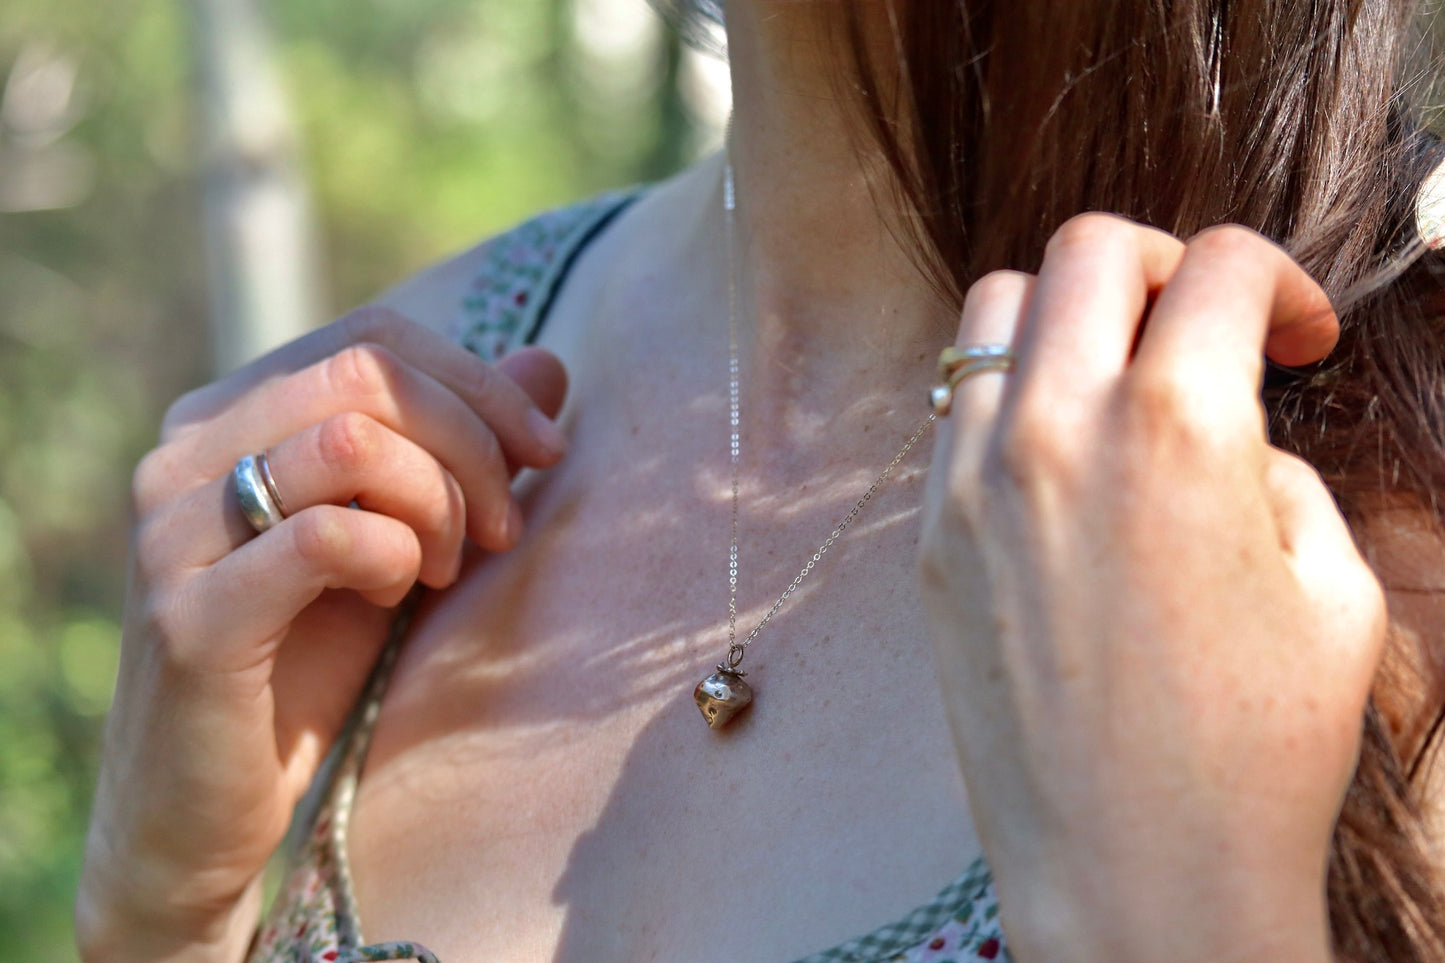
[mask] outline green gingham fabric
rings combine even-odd
[[[296,812],[289,868],[281,891],[258,932],[246,963],[371,963],[375,961],[441,962],[421,944],[406,942],[365,945],[352,886],[346,842],[350,813],[376,717],[416,599],[415,595],[402,608],[383,653],[350,720]],[[641,193],[627,190],[539,216],[489,243],[481,269],[464,297],[450,333],[459,343],[489,361],[533,340],[567,272],[587,243]],[[998,920],[998,904],[988,867],[979,859],[931,900],[902,919],[796,963],[975,963],[979,961],[1011,961]]]
[[[998,905],[989,868],[980,858],[961,876],[942,890],[932,901],[918,908],[902,919],[835,947],[807,957],[796,963],[971,963],[978,960],[1010,961],[998,916]]]

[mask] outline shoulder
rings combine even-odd
[[[677,239],[695,232],[698,220],[710,209],[709,195],[717,186],[721,154],[700,162],[659,183],[613,191],[538,214],[516,226],[418,272],[389,289],[371,303],[396,312],[489,359],[532,340],[544,315],[553,334],[561,319],[549,316],[557,299],[565,277],[569,295],[577,295],[579,285],[596,297],[677,257]]]
[[[392,310],[485,354],[493,354],[526,334],[545,310],[547,300],[577,254],[603,227],[644,192],[644,188],[630,188],[601,195],[541,213],[512,228],[418,272],[380,295],[373,303]]]

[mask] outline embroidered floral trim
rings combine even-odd
[[[298,809],[298,824],[311,827],[292,858],[289,872],[247,958],[247,963],[362,963],[415,960],[419,963],[440,963],[436,957],[420,944],[409,942],[363,945],[346,852],[346,834],[355,790],[380,702],[409,619],[409,607],[404,607],[364,696],[308,797]],[[451,332],[459,343],[490,362],[532,339],[568,268],[586,243],[638,195],[634,192],[607,195],[586,203],[543,214],[490,243],[484,264],[464,298]],[[998,904],[988,867],[980,859],[932,900],[903,919],[796,963],[1012,963],[998,919]]]
[[[639,195],[637,190],[603,195],[578,205],[544,213],[496,239],[487,251],[485,268],[477,273],[464,298],[453,328],[454,339],[489,362],[521,344],[530,343],[572,261],[588,242]]]

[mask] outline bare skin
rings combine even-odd
[[[388,609],[417,577],[435,588],[389,692],[353,825],[352,850],[367,939],[416,938],[447,960],[791,959],[897,918],[985,852],[996,868],[1017,960],[1221,960],[1261,940],[1289,960],[1323,960],[1322,847],[1351,763],[1359,710],[1383,633],[1380,594],[1315,480],[1278,460],[1259,436],[1252,375],[1262,350],[1298,364],[1333,344],[1333,315],[1304,273],[1264,240],[1239,230],[1185,244],[1112,218],[1068,227],[1041,274],[981,281],[960,323],[934,301],[890,236],[833,96],[810,4],[731,4],[745,329],[742,625],[750,627],[919,420],[936,350],[950,340],[1019,342],[1020,372],[968,382],[924,484],[927,452],[919,452],[760,640],[748,660],[760,701],[736,731],[711,736],[690,704],[690,688],[723,653],[726,608],[726,285],[714,161],[686,173],[628,211],[582,259],[548,322],[543,347],[485,372],[391,317],[357,319],[180,403],[136,483],[142,524],[122,675],[80,903],[82,945],[93,959],[238,960],[255,919],[255,876],[382,638]],[[255,540],[224,504],[224,471],[239,453],[267,448],[294,517]],[[1235,679],[1247,658],[1255,701],[1279,706],[1242,750],[1237,718],[1176,713],[1190,698],[1158,699],[1160,681]],[[388,303],[426,325],[444,322],[469,271],[467,256],[394,292]],[[1131,539],[1130,497],[1149,508],[1186,483],[1203,485],[1173,529]],[[1206,777],[1228,762],[1244,788],[1300,754],[1313,762],[1278,799],[1227,793]],[[1327,659],[1285,647],[1328,597]],[[1113,667],[1112,690],[1049,674],[1061,662]],[[1160,296],[1140,360],[1095,349],[1134,342],[1149,293]],[[566,367],[565,455],[527,413],[558,411]],[[519,483],[520,532],[508,505],[506,463],[547,469]],[[1123,469],[1078,438],[1108,439],[1141,454]],[[1176,405],[1201,378],[1223,407]],[[1063,799],[1081,801],[1080,824],[1055,819]],[[1208,433],[1217,446],[1150,445]],[[1068,293],[1035,310],[1034,288]],[[1251,854],[1249,862],[1218,860],[1219,845]],[[1135,729],[1174,741],[1110,739]],[[1149,703],[1149,727],[1125,711]],[[921,517],[925,579],[916,577]]]
[[[675,959],[694,944],[721,958],[793,959],[866,931],[923,903],[978,855],[940,703],[914,571],[926,443],[755,645],[747,663],[760,700],[732,731],[709,734],[691,701],[691,690],[726,647],[727,458],[725,313],[679,321],[668,308],[709,275],[670,270],[668,233],[650,220],[700,187],[704,206],[716,199],[716,166],[690,175],[625,217],[579,266],[542,340],[574,364],[567,428],[574,442],[565,460],[528,486],[529,537],[514,553],[478,563],[418,629],[399,668],[360,797],[351,839],[368,938],[420,938],[446,959]],[[848,393],[833,410],[813,399],[812,382],[778,369],[756,377],[810,389],[782,400],[745,390],[741,624],[749,629],[921,419],[932,354],[918,351],[910,399],[824,381]],[[638,281],[620,258],[661,265]],[[888,384],[883,376],[865,372],[855,384]]]

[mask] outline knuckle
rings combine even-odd
[[[1131,428],[1148,438],[1191,436],[1200,431],[1202,406],[1195,404],[1190,392],[1185,386],[1184,379],[1170,372],[1138,375],[1130,380],[1126,405]]]
[[[1172,463],[1198,463],[1221,455],[1239,433],[1231,429],[1237,426],[1221,407],[1217,409],[1190,387],[1190,379],[1176,375],[1152,374],[1132,380],[1124,396],[1122,424],[1124,428],[1123,449],[1133,461],[1153,464],[1163,460]]]
[[[926,519],[921,529],[918,568],[923,584],[930,588],[945,588],[952,583],[952,577],[955,567],[954,558],[959,540],[970,542],[976,539],[975,517],[976,511],[974,492],[957,492],[955,487],[951,482],[945,505]]]
[[[154,512],[156,508],[183,488],[175,457],[169,448],[163,446],[147,452],[138,462],[133,473],[131,483],[131,501],[136,518],[144,518]]]
[[[388,307],[373,304],[361,306],[334,322],[341,341],[346,343],[375,342],[383,344],[394,344],[414,334],[421,326],[403,315]]]
[[[1187,413],[1189,405],[1181,379],[1171,371],[1160,372],[1136,370],[1130,380],[1128,392],[1131,410],[1144,417],[1147,423],[1157,422],[1164,424],[1179,419]]]
[[[930,513],[928,531],[946,538],[959,533],[967,534],[972,531],[974,519],[981,517],[981,502],[985,495],[980,475],[981,466],[978,454],[963,455],[956,448],[945,465],[939,482],[942,496],[936,509]],[[983,459],[987,459],[987,441],[982,445]]]
[[[984,482],[978,466],[961,467],[952,464],[941,482],[942,496],[925,513],[921,527],[916,573],[926,598],[950,605],[957,601],[962,579],[967,582],[969,572],[975,571],[986,546],[1006,536],[1009,497],[992,490]]]
[[[964,314],[987,312],[1002,305],[1011,305],[1017,302],[1022,292],[1030,282],[1030,276],[1022,272],[1011,270],[996,270],[984,275],[974,282],[965,295]]]
[[[1387,592],[1383,583],[1373,569],[1361,558],[1356,566],[1363,619],[1367,627],[1363,636],[1369,641],[1363,655],[1372,663],[1378,659],[1383,649],[1391,623]]]
[[[1057,228],[1047,243],[1045,248],[1046,258],[1064,255],[1077,251],[1095,251],[1102,246],[1113,246],[1131,241],[1136,225],[1127,219],[1118,215],[1104,212],[1086,212],[1072,216]]]
[[[333,568],[335,560],[345,557],[352,549],[354,541],[342,515],[347,510],[331,511],[325,510],[330,506],[320,506],[300,513],[288,520],[292,551],[306,568],[315,571]]]
[[[144,564],[151,564],[164,554],[164,548],[169,541],[168,528],[163,519],[152,516],[139,522],[135,527],[133,541],[136,560]]]
[[[1297,455],[1281,452],[1270,460],[1268,469],[1271,481],[1284,490],[1292,492],[1303,492],[1327,488],[1324,478],[1316,467]]]
[[[136,576],[142,584],[152,586],[162,583],[167,579],[167,560],[170,554],[172,540],[168,526],[161,519],[149,518],[139,523],[136,527],[133,539],[133,551]]]
[[[918,559],[918,574],[920,582],[926,592],[942,594],[951,588],[951,570],[945,549],[940,538],[935,536],[925,536],[921,544]]]
[[[1010,489],[1031,491],[1045,485],[1052,486],[1067,481],[1076,471],[1073,453],[1066,439],[1063,427],[1049,409],[1040,404],[1025,402],[1019,405],[996,437],[981,467],[980,480],[984,491],[997,492]]]
[[[143,518],[147,516],[161,496],[164,486],[164,480],[167,474],[161,463],[160,449],[153,449],[145,454],[137,463],[132,475],[130,492],[132,508],[136,517]]]
[[[321,464],[344,474],[354,474],[375,462],[383,443],[380,425],[370,417],[356,412],[345,412],[331,417],[321,423],[316,433],[316,454]]]
[[[142,637],[168,662],[175,664],[184,664],[192,658],[192,646],[188,644],[181,604],[176,593],[155,591],[148,595],[139,606],[137,622]]]
[[[1199,254],[1214,257],[1235,259],[1241,256],[1258,257],[1263,248],[1273,248],[1273,244],[1255,230],[1239,224],[1225,223],[1206,228],[1188,240],[1187,248]]]
[[[400,370],[400,361],[389,349],[375,342],[363,342],[350,345],[329,358],[324,366],[324,373],[330,390],[345,398],[368,398],[390,393]]]

